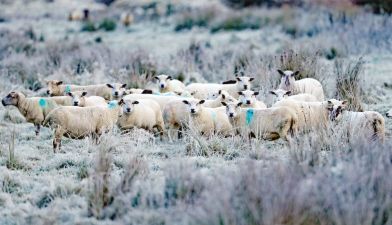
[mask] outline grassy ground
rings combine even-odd
[[[45,127],[39,137],[35,137],[32,124],[25,123],[15,108],[0,106],[0,224],[257,224],[392,224],[391,160],[392,156],[391,119],[386,119],[387,140],[384,146],[361,143],[346,143],[339,130],[319,131],[298,138],[290,149],[281,142],[253,141],[250,145],[238,137],[232,138],[213,137],[208,139],[189,133],[183,140],[172,143],[156,139],[150,134],[140,131],[121,136],[118,131],[103,136],[100,145],[95,145],[91,139],[79,140],[64,139],[62,153],[54,154],[52,150],[52,132]],[[336,90],[335,61],[342,62],[345,68],[350,61],[356,62],[362,56],[365,62],[361,75],[362,103],[365,109],[377,111],[384,115],[392,106],[392,52],[392,34],[386,27],[391,25],[392,17],[370,14],[357,9],[353,12],[314,7],[307,8],[251,9],[232,11],[216,1],[196,2],[181,1],[173,6],[174,12],[155,15],[144,3],[119,4],[107,9],[101,5],[87,1],[83,4],[92,8],[92,22],[98,24],[106,17],[118,23],[114,31],[81,32],[83,22],[67,22],[67,15],[70,10],[81,6],[75,1],[38,1],[1,3],[0,16],[5,22],[0,23],[0,96],[12,90],[20,90],[31,96],[44,94],[44,79],[59,79],[80,84],[122,81],[132,86],[151,85],[145,74],[167,73],[192,81],[220,81],[232,78],[235,73],[254,76],[263,101],[270,102],[268,91],[276,87],[279,79],[276,69],[284,66],[291,51],[295,68],[322,81],[328,97],[334,97]],[[125,27],[118,22],[119,14],[127,10],[139,12],[133,25]],[[176,27],[188,18],[207,20],[177,32]],[[229,18],[244,18],[233,22]]]

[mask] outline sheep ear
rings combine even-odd
[[[243,95],[242,91],[240,91],[236,93],[240,94],[238,95]]]
[[[276,91],[270,91],[269,93],[273,95],[278,95],[274,92]]]
[[[154,79],[160,80],[159,79],[159,77],[155,76],[154,75]]]
[[[255,97],[256,96],[259,95],[259,94],[258,90],[257,92],[254,92]]]
[[[220,103],[224,106],[226,106],[228,105],[224,102],[222,102]]]
[[[238,107],[242,105],[242,102],[238,102],[240,103],[237,103],[237,107]]]
[[[120,105],[126,104],[125,103],[124,99],[122,99],[117,103]]]
[[[342,108],[346,108],[348,103],[348,101],[347,100],[343,100],[342,103]]]
[[[225,94],[222,94],[222,99],[225,99],[226,98]]]
[[[128,85],[126,84],[122,84],[122,86],[120,87],[124,88]]]
[[[178,91],[174,91],[174,95],[175,94],[179,96],[183,95],[182,94],[182,93]]]
[[[254,77],[250,77],[249,81],[253,81],[254,79]]]
[[[241,81],[241,78],[237,77],[236,78],[237,81]]]
[[[277,71],[280,75],[285,76],[285,74],[282,70],[278,69]]]
[[[144,89],[146,90],[143,90],[141,94],[153,94],[153,91],[148,89]]]
[[[73,97],[73,96],[72,92],[65,93],[69,96],[72,97]]]
[[[139,104],[139,101],[133,101],[132,104]]]
[[[183,103],[188,105],[190,103],[186,100],[181,101],[183,102]]]
[[[56,84],[56,85],[60,85],[63,84],[63,81],[58,81]]]
[[[87,93],[88,92],[84,91],[81,96],[83,97],[87,95]]]
[[[289,94],[290,96],[292,92],[290,91],[286,91],[286,93],[285,94],[289,96]]]
[[[106,84],[107,87],[112,88],[114,87],[110,84]]]
[[[199,104],[201,104],[205,103],[205,100],[201,100],[200,99]]]
[[[300,72],[299,71],[295,71],[291,76],[293,77],[297,76]]]
[[[168,76],[167,78],[168,80],[172,80],[174,79],[170,76]]]
[[[219,90],[218,92],[219,96],[222,92],[222,90]]]

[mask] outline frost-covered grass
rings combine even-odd
[[[44,127],[39,137],[35,136],[32,124],[27,124],[14,107],[0,107],[0,224],[257,224],[392,224],[392,162],[392,120],[386,118],[386,141],[384,145],[370,145],[361,141],[348,144],[343,131],[329,129],[298,137],[290,149],[283,141],[272,142],[255,140],[249,143],[240,137],[224,138],[217,136],[206,138],[187,130],[183,139],[172,142],[161,141],[143,130],[137,130],[125,135],[116,130],[103,136],[97,146],[92,139],[77,140],[63,139],[62,152],[54,154],[52,148],[52,131]],[[78,6],[79,2],[58,0],[53,3],[37,0],[26,3],[2,4],[0,15],[7,20],[0,24],[0,97],[12,90],[21,90],[29,96],[44,96],[46,79],[59,79],[72,83],[83,84],[122,81],[133,87],[152,86],[151,77],[161,72],[184,78],[185,82],[219,82],[233,78],[235,74],[255,77],[255,89],[260,90],[260,99],[269,102],[269,91],[277,87],[280,77],[276,69],[300,70],[303,76],[319,79],[323,85],[327,96],[331,98],[338,94],[350,97],[360,96],[358,104],[366,110],[375,110],[383,114],[392,107],[391,32],[386,28],[391,26],[391,17],[366,13],[362,11],[344,12],[315,7],[305,8],[262,9],[254,8],[233,11],[217,1],[180,1],[170,9],[170,13],[162,13],[160,5],[145,5],[141,14],[135,14],[135,24],[124,28],[118,21],[120,13],[126,10],[137,12],[139,1],[112,5],[108,11],[101,4],[91,3],[93,19],[97,24],[106,17],[118,22],[114,31],[79,32],[84,23],[66,21],[68,11]],[[250,16],[260,16],[264,21],[259,30],[221,29],[211,33],[212,28],[231,18]],[[207,13],[209,17],[206,25],[176,32],[175,26],[189,16],[206,18]],[[337,78],[344,80],[345,74],[353,74],[357,91],[341,90],[348,82],[336,82]],[[361,67],[349,67],[347,62],[357,62],[362,56]]]

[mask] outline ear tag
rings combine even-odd
[[[71,88],[70,85],[66,85],[65,90],[66,95],[67,94],[71,92]]]
[[[46,108],[47,106],[47,101],[45,99],[41,98],[38,103],[40,104],[38,105],[42,108]]]
[[[251,121],[252,122],[254,115],[254,110],[252,108],[248,108],[250,109],[247,109],[246,114],[246,125],[250,125]]]
[[[111,101],[109,102],[108,103],[108,108],[110,109],[114,109],[117,105],[117,101]]]

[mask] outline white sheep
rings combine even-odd
[[[294,95],[291,95],[291,91],[287,91],[282,89],[277,89],[275,90],[269,91],[271,92],[269,93],[276,97],[274,103],[281,100],[285,99],[289,99],[298,101],[309,102],[313,102],[318,101],[316,97],[313,95],[307,93],[303,93]]]
[[[75,21],[88,20],[89,18],[89,11],[88,9],[85,9],[81,10],[74,10],[69,13],[68,20],[71,21]]]
[[[272,105],[272,107],[287,107],[293,110],[296,114],[298,118],[298,129],[302,132],[308,132],[316,130],[325,129],[327,125],[328,119],[328,114],[326,111],[328,104],[326,101],[320,102],[307,102],[297,101],[289,99],[284,99],[279,101]]]
[[[386,113],[386,117],[391,118],[392,118],[392,109],[390,110]]]
[[[307,93],[315,96],[318,101],[323,101],[324,99],[324,93],[323,88],[320,82],[315,79],[311,78],[307,78],[299,80],[295,80],[295,76],[299,74],[299,71],[294,72],[289,70],[283,71],[278,69],[278,73],[282,76],[281,81],[279,88],[287,91],[291,91],[291,94],[295,95],[298,94],[303,93]]]
[[[157,128],[162,140],[162,136],[164,131],[164,122],[160,108],[160,106],[155,101],[151,100],[128,101],[121,98],[119,105],[123,108],[121,113],[117,125],[123,130],[128,130],[134,128],[141,128],[153,132],[154,128]]]
[[[160,93],[175,92],[181,92],[185,89],[185,85],[180,81],[176,79],[174,79],[170,76],[162,74],[154,77],[157,81],[159,90]]]
[[[385,138],[385,122],[383,117],[380,113],[373,111],[358,112],[348,111],[347,108],[347,101],[341,101],[334,99],[328,100],[328,105],[329,119],[336,122],[336,125],[340,128],[346,129],[348,136],[349,140],[359,140],[363,138],[370,141],[374,141],[378,140],[383,142]]]
[[[109,131],[116,125],[121,109],[119,106],[117,101],[111,101],[105,107],[99,106],[84,107],[70,106],[62,106],[55,109],[49,113],[43,123],[43,125],[48,126],[55,130],[54,133],[53,148],[54,152],[60,151],[61,143],[61,139],[63,136],[74,139],[80,139],[89,136],[93,136],[97,141],[99,136],[105,132]]]
[[[241,108],[242,102],[236,102],[226,103],[222,103],[226,108],[226,112],[233,127],[238,134],[262,139],[269,140],[275,140],[281,138],[291,144],[291,138],[297,131],[297,123],[298,119],[295,113],[290,108],[284,107],[275,107],[264,109]]]
[[[182,104],[182,100],[191,100],[189,99],[180,98],[169,101],[166,105],[163,110],[163,114],[165,122],[169,137],[171,140],[171,133],[176,130],[178,138],[182,138],[182,133],[188,120],[188,116],[187,109],[186,105]],[[204,107],[215,108],[222,107],[221,102],[226,102],[237,101],[232,97],[225,91],[218,91],[219,95],[213,100],[206,100],[203,104]]]
[[[53,99],[40,97],[34,97],[28,98],[23,94],[19,92],[10,92],[7,96],[2,99],[3,106],[11,105],[16,106],[21,114],[25,117],[27,122],[34,124],[35,128],[35,132],[38,137],[41,125],[45,119],[51,111],[58,107],[57,103]]]
[[[70,105],[83,107],[96,106],[106,106],[107,103],[103,97],[97,96],[87,96],[88,93],[84,91],[85,92],[69,92],[68,95],[71,99],[72,104]],[[54,98],[59,98],[57,97],[51,97]]]
[[[89,85],[85,86],[76,85],[68,84],[63,84],[63,81],[55,80],[51,80],[47,81],[48,87],[47,94],[51,96],[63,96],[70,92],[79,91],[87,91],[89,96],[100,96],[108,100],[120,100],[125,93],[126,84],[115,83],[111,84],[110,83],[106,84]]]
[[[183,100],[183,104],[187,105],[189,118],[191,118],[188,121],[190,126],[194,128],[202,134],[208,137],[214,134],[220,134],[226,136],[231,136],[233,130],[229,120],[225,112],[225,107],[215,108],[208,108],[203,106],[204,100],[200,100],[194,99],[192,100]]]
[[[231,81],[225,84],[209,83],[193,83],[186,86],[185,90],[190,91],[188,92],[194,93],[193,97],[200,99],[207,99],[211,93],[215,93],[219,91],[219,90],[223,90],[227,91],[230,95],[236,98],[238,98],[238,92],[243,90],[247,90],[251,88],[251,82],[255,79],[251,77],[241,76],[243,77],[236,77],[236,81],[235,83],[231,82]]]
[[[238,92],[239,96],[239,98],[238,100],[244,104],[240,105],[245,108],[252,108],[259,109],[263,109],[267,108],[266,104],[261,101],[257,100],[256,97],[259,93],[251,90],[246,90]]]
[[[173,100],[180,99],[191,99],[193,98],[188,98],[176,96],[157,95],[153,94],[130,94],[123,97],[124,100],[135,100],[146,99],[150,99],[156,101],[160,106],[162,111],[164,109],[166,104],[171,101]]]
[[[148,89],[147,89],[132,88],[125,91],[126,95],[131,94],[150,94],[168,96],[175,96],[188,97],[192,97],[193,94],[189,92],[184,90],[180,91],[178,89],[178,91],[162,93],[158,92]]]

